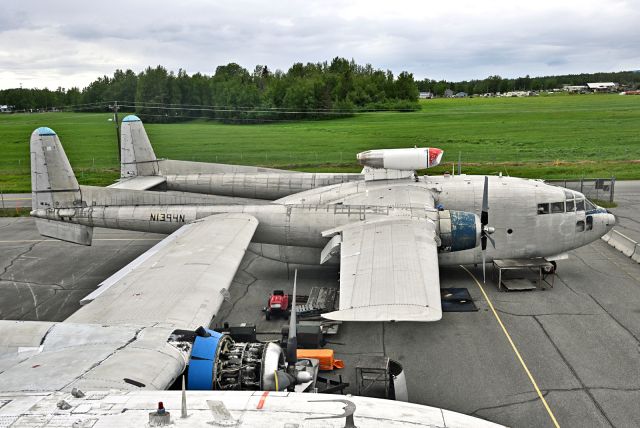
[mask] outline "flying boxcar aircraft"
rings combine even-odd
[[[231,282],[248,244],[263,223],[267,228],[259,233],[275,239],[284,232],[280,224],[290,207],[278,204],[254,215],[226,206],[188,203],[185,196],[159,195],[149,192],[79,186],[56,134],[48,128],[40,128],[32,134],[31,151],[34,214],[39,230],[45,235],[90,245],[93,227],[99,225],[138,230],[143,222],[172,234],[104,282],[97,292],[87,297],[82,308],[62,322],[0,321],[0,420],[11,426],[133,427],[138,426],[264,426],[276,424],[307,426],[316,418],[319,426],[422,426],[459,426],[498,427],[489,422],[437,408],[363,397],[311,396],[290,392],[310,383],[309,362],[296,362],[295,332],[288,343],[286,360],[283,351],[274,343],[236,343],[229,337],[206,328],[219,309],[223,294]],[[198,391],[165,391],[186,373],[182,387]],[[162,197],[163,205],[131,205],[137,196],[143,202]],[[426,229],[425,238],[433,237],[434,226],[425,219],[415,219]],[[305,235],[309,222],[291,229],[295,235]],[[330,222],[331,208],[317,218]],[[427,240],[424,244],[430,252],[434,242]],[[292,317],[290,331],[295,331],[295,317]],[[381,219],[393,222],[388,214]]]
[[[172,276],[185,277],[182,269],[193,268],[192,281],[180,283],[185,293],[195,288],[208,287],[210,304],[219,307],[222,303],[222,295],[233,277],[249,242],[302,250],[286,252],[287,262],[307,264],[311,252],[321,264],[338,259],[340,264],[340,310],[323,315],[330,319],[348,321],[437,321],[442,317],[438,265],[482,264],[495,258],[557,257],[599,238],[613,227],[615,219],[612,214],[586,200],[582,194],[531,180],[507,177],[451,176],[349,182],[307,190],[264,205],[226,205],[190,204],[165,198],[161,204],[140,205],[137,201],[155,199],[154,192],[79,186],[56,134],[48,128],[38,128],[31,137],[33,212],[40,234],[86,245],[91,244],[93,226],[171,234],[159,244],[180,257],[168,256],[162,265],[151,268],[143,262],[125,267],[119,279],[103,285],[84,300],[111,298],[113,307],[131,304],[130,297],[140,283],[163,281]],[[214,254],[224,254],[230,259],[213,270],[208,260]],[[270,258],[282,257],[282,252],[275,252]],[[138,277],[138,281],[129,285],[130,277]],[[158,292],[148,284],[148,292]],[[306,260],[296,260],[298,254]]]
[[[365,167],[362,173],[310,173],[249,166],[160,159],[156,156],[141,120],[136,115],[128,115],[123,119],[121,127],[121,179],[112,188],[139,190],[158,189],[229,196],[272,200],[314,188],[355,181],[406,178],[411,177],[415,170],[425,169],[438,165],[442,157],[443,151],[437,148],[423,148],[376,150],[365,152],[359,155],[359,163]]]

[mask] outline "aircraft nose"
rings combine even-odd
[[[606,219],[606,225],[609,231],[614,226],[617,224],[617,219],[611,212],[607,210]]]

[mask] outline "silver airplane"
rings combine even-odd
[[[307,190],[331,185],[355,181],[405,178],[411,177],[415,171],[436,166],[442,158],[442,150],[435,148],[426,148],[375,150],[362,153],[358,160],[364,167],[362,173],[309,173],[259,167],[161,159],[157,158],[141,120],[136,115],[128,115],[123,120],[121,126],[121,179],[111,188],[139,190],[156,189],[220,195],[225,196],[272,200]]]
[[[172,234],[165,240],[178,246],[184,256],[174,262],[180,266],[203,251],[203,240],[233,258],[216,275],[225,277],[224,281],[217,281],[219,294],[210,295],[216,306],[222,304],[222,294],[232,279],[247,246],[257,243],[263,256],[293,263],[324,263],[340,261],[340,310],[323,315],[330,319],[348,321],[436,321],[442,318],[438,265],[483,264],[497,258],[561,258],[569,251],[597,239],[609,231],[615,223],[614,215],[590,202],[580,193],[548,185],[540,181],[507,177],[449,176],[348,182],[309,190],[279,199],[270,204],[254,205],[213,205],[200,201],[193,203],[156,192],[79,186],[56,134],[48,128],[40,128],[31,135],[33,210],[41,234],[90,246],[93,226]],[[123,273],[122,281],[103,285],[84,300],[89,301],[113,295],[127,275]],[[118,309],[130,303],[126,296],[121,295],[114,304]],[[181,270],[169,263],[166,275],[182,274]],[[196,235],[181,239],[187,230]],[[133,276],[138,271],[135,266],[129,269]]]
[[[0,321],[0,419],[12,426],[132,427],[137,426],[272,426],[277,423],[294,426],[397,426],[498,427],[492,423],[439,408],[360,397],[306,395],[290,391],[309,386],[309,360],[295,361],[295,332],[290,339],[285,362],[283,351],[274,343],[237,343],[227,336],[205,328],[216,314],[248,246],[258,231],[266,238],[286,235],[275,242],[295,243],[318,228],[312,221],[329,222],[325,226],[352,227],[348,235],[355,232],[353,221],[387,230],[388,225],[401,235],[420,227],[416,236],[398,249],[424,251],[401,266],[410,285],[416,281],[414,269],[435,263],[435,223],[420,210],[419,217],[408,216],[406,209],[356,209],[350,214],[348,205],[334,205],[347,210],[338,219],[330,220],[332,208],[277,204],[252,206],[247,212],[230,205],[215,205],[208,198],[152,192],[79,186],[56,134],[48,128],[38,128],[31,137],[33,212],[39,229],[44,235],[90,245],[94,226],[160,230],[172,234],[103,282],[96,292],[84,299],[82,308],[62,322]],[[302,225],[281,224],[288,215],[304,220]],[[183,392],[167,390],[183,375]],[[290,331],[295,331],[295,320],[292,315]],[[423,314],[434,318],[435,309]],[[371,211],[372,217],[359,219]]]

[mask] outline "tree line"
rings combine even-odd
[[[456,82],[426,79],[415,81],[411,73],[403,72],[396,76],[390,71],[375,69],[369,64],[363,66],[337,56],[329,63],[295,63],[286,72],[259,65],[251,72],[237,64],[233,63],[217,67],[213,75],[197,73],[190,75],[182,69],[175,73],[162,66],[150,67],[137,74],[131,70],[116,70],[113,76],[101,76],[84,88],[30,89],[19,88],[0,90],[0,105],[9,105],[18,111],[48,110],[107,111],[116,100],[121,104],[124,111],[133,111],[149,122],[164,122],[203,118],[231,121],[257,122],[336,117],[359,111],[386,110],[413,110],[418,108],[418,92],[430,92],[437,96],[443,96],[446,90],[476,94],[507,92],[516,90],[535,91],[556,89],[566,85],[583,85],[588,82],[613,81],[631,89],[640,88],[640,72],[634,71],[533,77],[503,78],[497,75],[480,80],[468,80]]]
[[[540,91],[558,89],[566,85],[585,85],[590,82],[614,82],[630,89],[640,88],[640,71],[624,71],[622,72],[600,73],[590,73],[535,77],[528,76],[515,78],[503,78],[498,75],[490,76],[485,79],[454,82],[443,80],[438,81],[429,79],[416,81],[417,86],[421,92],[430,92],[437,96],[443,96],[446,90],[450,89],[455,93],[464,91],[468,94],[503,93],[513,91]]]
[[[63,108],[78,111],[103,111],[116,101],[127,111],[133,111],[148,122],[163,122],[202,118],[220,119],[230,121],[262,121],[333,117],[364,110],[413,110],[418,108],[418,89],[411,73],[403,72],[396,76],[390,71],[375,69],[369,64],[363,66],[337,56],[331,62],[294,64],[285,72],[279,70],[271,71],[267,66],[259,65],[251,72],[235,63],[218,66],[212,76],[197,73],[190,75],[182,69],[175,73],[161,66],[149,67],[137,74],[130,70],[117,70],[112,77],[104,76],[97,79],[81,90],[77,88],[52,90],[42,89],[11,89],[0,91],[0,104],[14,105],[16,110]]]

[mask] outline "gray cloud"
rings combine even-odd
[[[266,64],[273,69],[286,69],[294,62],[322,61],[341,56],[398,73],[403,70],[413,72],[416,77],[455,80],[477,78],[498,74],[506,77],[632,69],[640,69],[640,6],[633,1],[541,0],[529,6],[510,1],[476,2],[469,0],[453,0],[444,4],[419,1],[392,2],[356,0],[346,4],[338,0],[304,1],[289,0],[276,2],[187,0],[179,2],[151,1],[122,2],[47,2],[25,0],[18,3],[0,5],[0,31],[3,41],[0,47],[0,87],[15,87],[22,81],[26,86],[51,87],[83,86],[102,74],[111,75],[116,68],[141,70],[148,65],[162,64],[173,70],[182,68],[190,72],[212,73],[217,65],[236,62],[251,70],[257,64]]]

